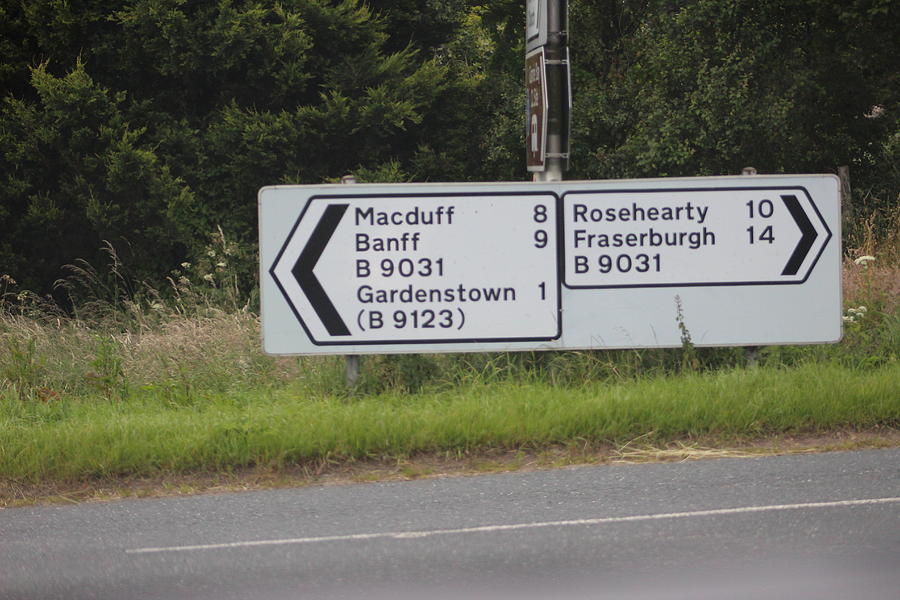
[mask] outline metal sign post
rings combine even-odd
[[[528,0],[526,15],[526,88],[527,92],[526,139],[527,169],[534,173],[534,181],[560,181],[564,171],[568,169],[571,98],[567,22],[568,4],[566,0]]]

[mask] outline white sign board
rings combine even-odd
[[[330,193],[311,196],[288,239],[271,266],[270,274],[313,342],[322,345],[504,341],[522,340],[543,341],[559,338],[559,301],[556,218],[556,197],[553,193],[488,194],[369,194],[361,196]],[[285,194],[285,189],[273,189],[264,194]]]
[[[839,182],[831,175],[809,175],[538,183],[337,185],[264,187],[259,194],[263,348],[271,354],[442,352],[665,347],[682,343],[677,312],[699,346],[789,344],[834,342],[841,338]]]

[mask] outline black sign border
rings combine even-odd
[[[396,193],[360,193],[316,194],[309,197],[268,270],[269,275],[275,283],[312,344],[319,346],[371,346],[375,345],[394,346],[468,344],[475,344],[554,341],[560,339],[563,331],[562,291],[563,255],[563,230],[562,199],[556,192],[548,190],[534,190],[536,191],[505,192],[493,191],[456,193],[452,192]],[[556,257],[557,332],[554,336],[490,338],[471,337],[448,339],[337,341],[320,341],[315,338],[291,298],[275,274],[275,267],[280,261],[301,222],[314,201],[351,201],[355,199],[392,198],[435,198],[484,197],[487,196],[551,196],[555,205]]]
[[[833,233],[822,215],[808,190],[802,186],[750,186],[708,187],[666,188],[631,188],[611,190],[568,190],[563,193],[560,200],[563,231],[561,249],[561,276],[564,286],[568,289],[615,289],[638,288],[695,287],[747,286],[754,285],[798,285],[806,282],[832,238]],[[607,194],[685,192],[715,192],[748,191],[746,190],[785,191],[803,192],[828,235],[802,279],[790,281],[762,281],[712,282],[708,283],[698,282],[648,284],[594,285],[571,285],[566,281],[565,260],[566,245],[565,240],[565,219],[563,213],[566,196],[573,194]]]

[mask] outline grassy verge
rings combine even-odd
[[[811,364],[792,369],[766,368],[677,375],[625,383],[593,384],[564,389],[544,383],[467,385],[451,390],[417,394],[381,394],[350,399],[328,395],[301,398],[289,389],[215,394],[187,405],[161,401],[155,394],[123,402],[95,397],[61,403],[23,403],[10,393],[3,396],[0,426],[0,477],[24,483],[50,479],[74,481],[98,477],[225,470],[254,466],[276,469],[324,460],[396,459],[423,453],[464,453],[503,449],[536,448],[568,443],[620,444],[641,436],[650,444],[697,437],[748,438],[787,433],[813,433],[845,428],[900,427],[900,364],[894,363],[863,371],[836,365]]]
[[[66,314],[27,293],[10,291],[11,279],[0,277],[0,506],[17,489],[96,487],[110,481],[178,477],[228,476],[250,469],[257,473],[335,470],[347,465],[382,464],[543,453],[568,448],[628,448],[634,440],[656,449],[698,443],[735,447],[778,436],[828,435],[833,432],[886,432],[890,444],[900,437],[900,269],[895,263],[847,260],[844,268],[845,336],[841,344],[804,347],[769,347],[761,350],[758,369],[747,369],[742,348],[686,348],[666,350],[379,356],[365,357],[361,382],[352,393],[344,389],[341,357],[275,358],[261,354],[257,316],[238,299],[236,286],[225,286],[199,272],[194,284],[185,274],[174,279],[172,294],[112,292],[84,269],[70,282],[76,314]]]

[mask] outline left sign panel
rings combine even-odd
[[[429,352],[495,349],[511,342],[556,340],[561,334],[558,197],[551,192],[435,192],[430,188],[393,193],[382,186],[359,186],[350,191],[346,186],[275,186],[260,190],[260,230],[263,338],[265,351],[275,354],[348,353],[399,351]]]

